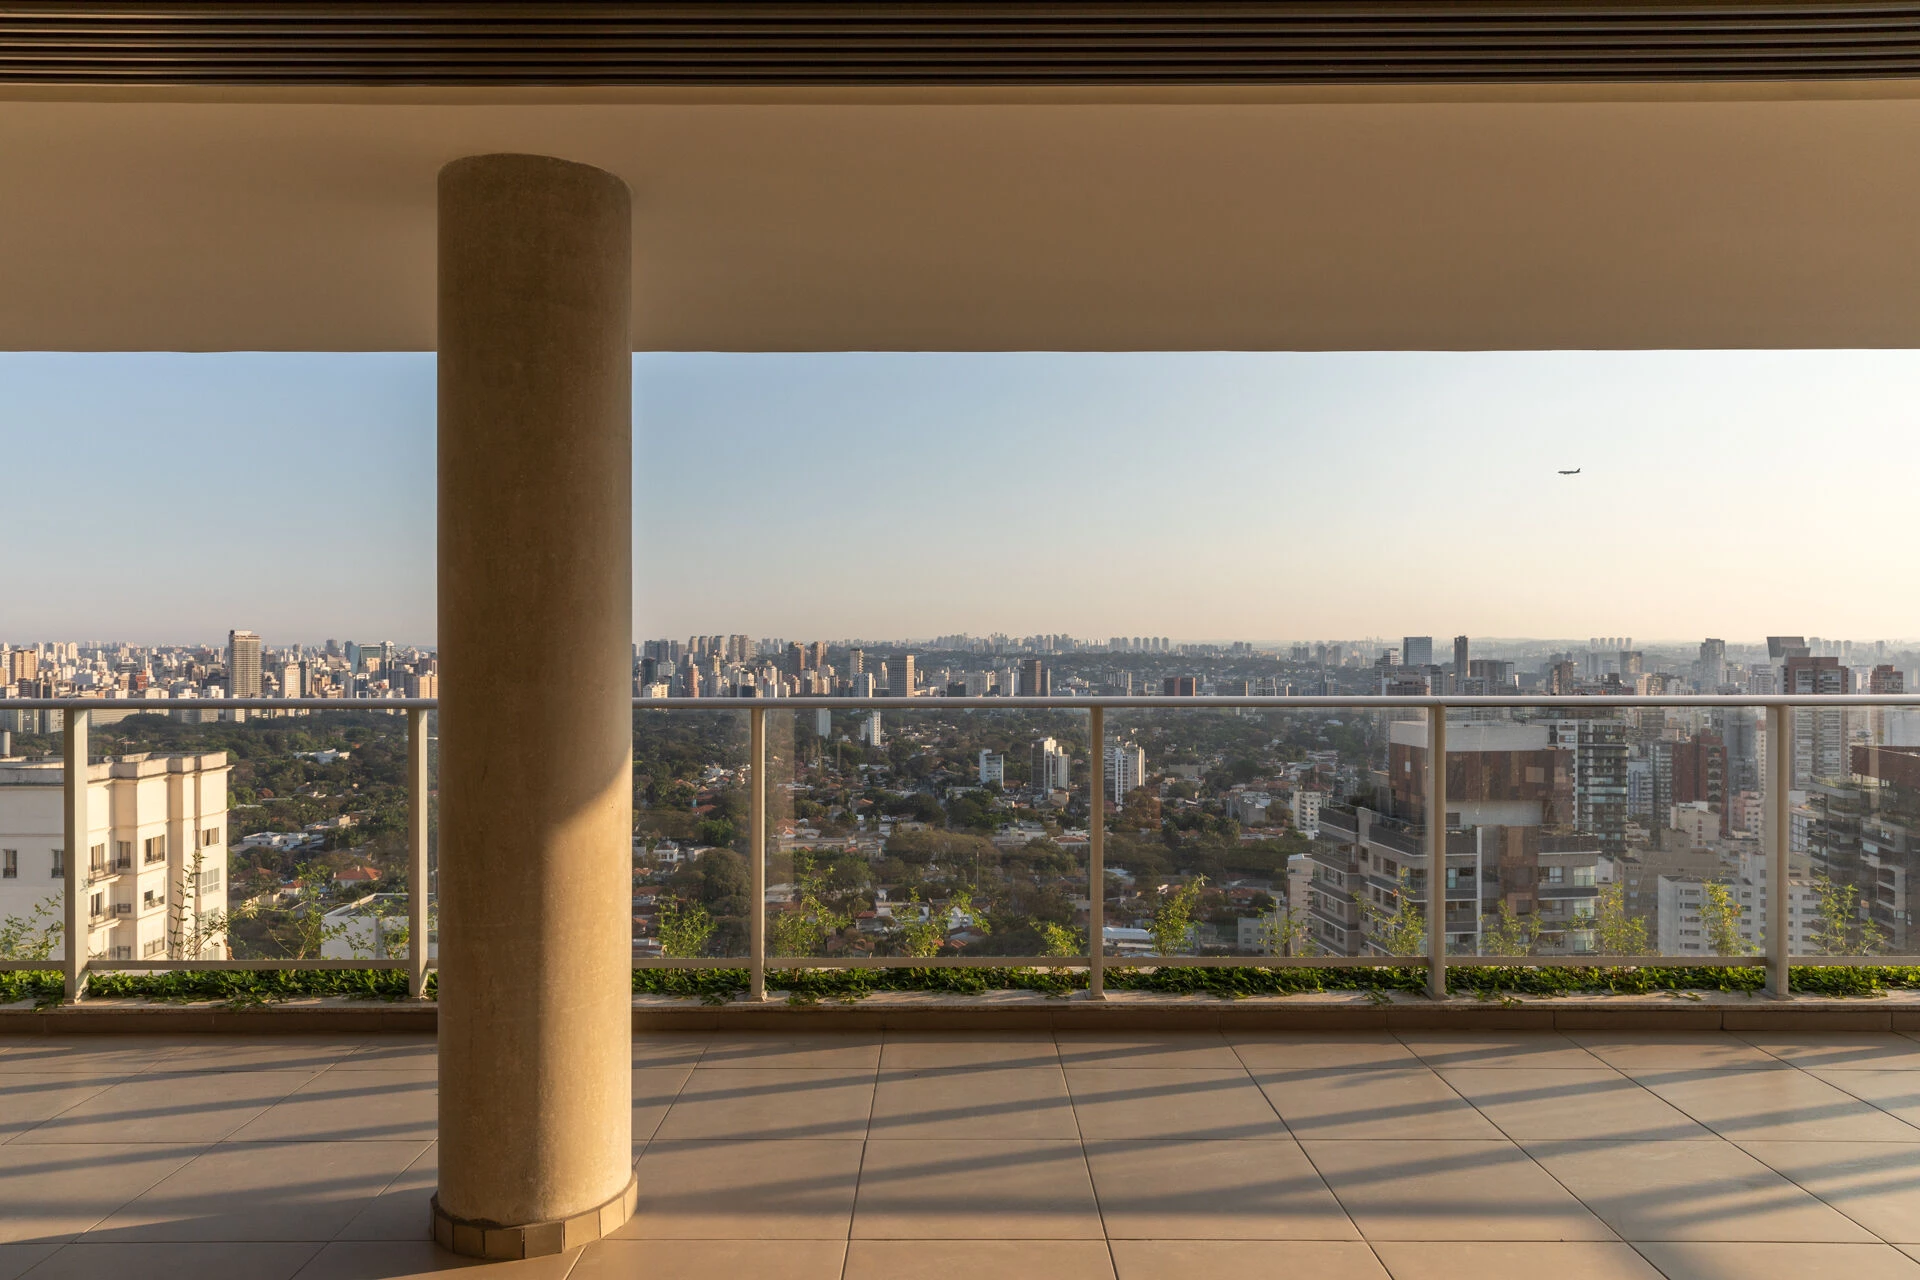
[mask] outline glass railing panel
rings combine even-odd
[[[1920,709],[1891,707],[1802,708],[1793,712],[1789,921],[1790,946],[1795,955],[1913,955],[1920,944],[1913,934],[1912,879],[1920,856]]]
[[[1394,719],[1423,713],[1382,709],[1276,710],[1262,708],[1174,710],[1111,711],[1107,724],[1109,800],[1107,951],[1145,961],[1154,956],[1415,956],[1424,954],[1423,825],[1394,801],[1387,746]]]
[[[1085,954],[1088,907],[1088,719],[1084,709],[943,709],[938,696],[912,711],[837,708],[769,711],[769,954],[778,957],[979,957]]]
[[[752,910],[750,851],[751,779],[749,770],[750,720],[746,710],[639,710],[634,713],[634,823],[632,882],[635,959],[747,957]]]

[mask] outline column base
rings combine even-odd
[[[563,1253],[608,1236],[631,1217],[637,1204],[637,1174],[631,1178],[623,1191],[598,1207],[564,1218],[523,1225],[509,1225],[456,1218],[442,1210],[436,1193],[432,1200],[433,1236],[441,1247],[463,1256],[501,1261]]]

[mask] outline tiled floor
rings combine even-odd
[[[1143,1280],[1282,1275],[1335,1280],[1827,1280],[1920,1279],[1920,1038],[1895,1035],[1440,1034],[655,1036],[635,1039],[633,1115],[641,1210],[616,1238],[562,1257],[482,1268],[515,1279],[904,1280],[979,1273],[1000,1280]],[[302,1280],[407,1277],[462,1265],[427,1241],[427,1201],[435,1182],[435,1062],[430,1041],[101,1037],[68,1041],[0,1040],[0,1276]]]

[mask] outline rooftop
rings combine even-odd
[[[638,1035],[633,1042],[634,1150],[641,1191],[638,1213],[611,1238],[559,1256],[490,1265],[515,1279],[738,1276],[847,1280],[943,1273],[1078,1280],[1290,1273],[1343,1280],[1719,1277],[1920,1277],[1920,1037],[1892,1033],[1424,1032],[1111,1034],[1066,1032]],[[0,1277],[244,1276],[250,1279],[412,1276],[464,1264],[428,1239],[428,1198],[435,1184],[436,1051],[430,1037],[102,1036],[0,1038]]]

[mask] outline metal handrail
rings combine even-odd
[[[1422,710],[1438,751],[1428,753],[1426,783],[1429,812],[1445,811],[1445,771],[1433,768],[1445,745],[1449,709],[1592,710],[1639,707],[1764,708],[1771,741],[1785,741],[1788,711],[1799,708],[1920,707],[1920,694],[1791,695],[1310,695],[875,697],[816,696],[631,699],[634,711],[747,712],[751,731],[751,776],[756,778],[750,817],[755,912],[748,957],[634,957],[634,968],[714,969],[748,967],[751,999],[765,999],[767,970],[1009,966],[1088,970],[1090,999],[1104,998],[1104,970],[1172,964],[1201,967],[1426,968],[1430,995],[1445,995],[1447,967],[1525,966],[1766,967],[1770,994],[1786,997],[1791,965],[1784,892],[1769,893],[1764,956],[1467,956],[1445,952],[1445,893],[1429,894],[1426,956],[1171,956],[1107,955],[1101,946],[1075,956],[855,957],[773,957],[766,954],[764,885],[768,834],[764,791],[767,711],[864,710],[907,712],[1058,710],[1087,712],[1091,733],[1103,743],[1106,710]],[[80,998],[88,971],[343,969],[406,970],[412,995],[422,997],[433,962],[427,958],[428,714],[439,708],[438,698],[11,699],[0,699],[0,709],[66,711],[63,784],[67,848],[79,847],[75,833],[89,830],[87,788],[75,785],[87,761],[90,712],[204,710],[407,712],[408,749],[411,954],[382,960],[115,960],[73,955],[62,960],[68,1000]],[[1788,883],[1790,752],[1770,752],[1765,840],[1771,885]],[[1089,940],[1103,938],[1105,753],[1093,749],[1089,836]],[[65,938],[82,937],[81,888],[88,876],[75,858],[66,859]],[[1835,956],[1799,956],[1799,964],[1842,966],[1920,964],[1920,956]],[[1429,873],[1446,859],[1444,824],[1430,824],[1422,842]],[[51,967],[47,961],[3,960],[0,972]]]

